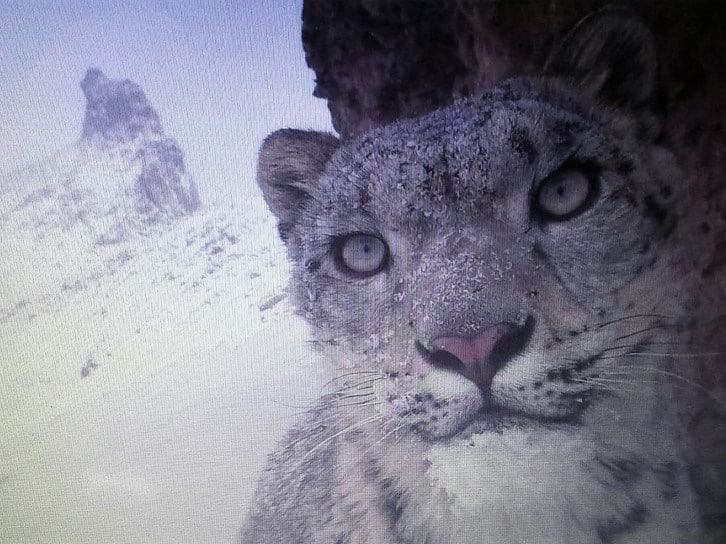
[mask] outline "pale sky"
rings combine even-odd
[[[0,175],[38,161],[78,139],[81,131],[85,102],[79,83],[88,67],[98,67],[110,78],[127,78],[140,85],[159,114],[166,133],[176,139],[186,154],[187,170],[196,178],[203,201],[210,202],[244,194],[253,181],[254,159],[260,140],[276,128],[291,127],[332,130],[325,102],[313,97],[314,73],[306,67],[300,39],[301,0],[180,1],[132,2],[0,0]]]

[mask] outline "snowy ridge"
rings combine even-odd
[[[128,215],[134,221],[133,211],[119,207],[118,189],[138,171],[130,157],[129,146],[100,152],[100,160],[89,160],[88,149],[67,150],[52,161],[26,171],[3,184],[3,208],[0,217],[0,234],[5,242],[0,273],[5,280],[0,305],[0,322],[8,334],[2,343],[9,359],[18,362],[11,369],[22,370],[21,389],[46,382],[60,384],[59,394],[99,369],[137,353],[146,369],[154,367],[142,352],[164,344],[164,356],[154,355],[153,360],[174,358],[180,354],[169,351],[169,345],[183,349],[176,337],[197,339],[213,330],[223,336],[216,311],[239,312],[234,320],[246,323],[252,313],[261,322],[279,316],[280,308],[269,302],[283,300],[287,274],[282,246],[276,241],[274,223],[261,198],[249,200],[248,205],[224,210],[207,208],[194,215],[143,225],[134,234],[108,241],[109,227],[116,233]],[[25,395],[13,402],[11,393],[0,400],[0,418],[19,416],[17,411],[29,406]],[[48,358],[58,361],[64,380],[49,368]],[[58,400],[43,396],[53,406]],[[44,369],[31,370],[40,361]]]
[[[149,233],[154,231],[154,224],[167,221],[172,216],[147,211],[148,205],[139,193],[138,180],[143,171],[144,162],[141,156],[153,140],[140,138],[127,143],[105,148],[82,141],[57,153],[47,161],[33,167],[13,173],[1,182],[0,222],[12,221],[22,228],[37,228],[41,237],[43,227],[56,227],[63,231],[82,230],[89,244],[112,244],[128,239],[136,233]]]
[[[5,362],[0,390],[0,425],[5,439],[0,447],[0,508],[11,522],[0,524],[0,542],[171,542],[232,541],[268,449],[295,416],[317,394],[324,377],[311,353],[290,352],[287,345],[303,345],[306,334],[301,321],[295,321],[286,299],[287,268],[281,243],[277,240],[274,220],[255,189],[246,202],[222,208],[204,207],[193,214],[148,220],[138,210],[130,189],[140,173],[139,140],[103,149],[82,143],[63,150],[48,161],[0,180],[0,234],[4,243],[0,263],[0,356]],[[158,504],[174,505],[160,513]]]

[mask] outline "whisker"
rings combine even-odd
[[[324,397],[315,399],[307,404],[296,405],[283,403],[275,400],[275,404],[289,408],[296,408],[298,411],[292,413],[291,415],[300,416],[317,410],[318,411],[327,409],[331,407],[336,400],[329,395]]]
[[[710,400],[722,408],[726,410],[726,401],[716,396],[706,387],[692,380],[677,373],[657,368],[644,366],[630,368],[624,367],[621,370],[623,371],[622,375],[627,375],[626,371],[631,370],[635,371],[630,375],[636,375],[635,372],[644,371],[662,375],[679,380],[684,383],[689,387],[703,392]]]
[[[300,414],[306,413],[315,408],[320,406],[320,399],[316,399],[308,403],[298,405],[290,404],[276,400],[270,401],[274,404],[288,408],[299,410],[304,410],[297,413]],[[327,403],[322,406],[326,406],[331,403]]]
[[[357,423],[352,424],[328,437],[309,450],[301,460],[302,463],[309,458],[313,453],[337,438],[342,435],[351,431],[354,429],[359,428],[381,419],[381,415],[376,414]]]
[[[633,380],[628,379],[624,377],[622,378],[611,378],[596,376],[586,376],[578,379],[588,382],[592,382],[613,383],[633,383]],[[651,380],[651,383],[657,383],[657,380]]]
[[[375,371],[361,370],[360,371],[348,372],[342,374],[331,379],[322,386],[322,388],[326,388],[336,382],[351,376],[361,375],[365,375],[368,377],[373,374],[380,375],[383,377],[379,371]]]
[[[328,414],[324,417],[317,417],[314,421],[319,424],[329,422],[337,419],[341,419],[345,417],[337,410],[333,410],[332,413]],[[364,401],[360,402],[343,403],[336,404],[336,408],[356,407],[361,406],[370,406],[372,407],[383,403],[381,402],[371,402]],[[303,415],[310,412],[302,412]]]
[[[606,390],[616,392],[635,392],[639,391],[639,388],[635,387],[632,381],[624,380],[621,381],[617,380],[605,380],[585,378],[576,378],[571,380],[574,382],[596,387],[602,390]],[[634,387],[625,388],[621,386],[629,385]],[[619,387],[615,387],[617,384]]]
[[[364,451],[366,452],[370,451],[374,447],[383,442],[387,438],[393,434],[398,432],[398,431],[407,425],[404,423],[399,423],[390,431],[381,436],[380,438],[370,444]],[[381,427],[393,420],[393,418],[389,418],[382,423]]]
[[[678,325],[672,324],[664,324],[660,325],[655,325],[641,329],[637,331],[617,337],[613,340],[618,341],[623,340],[643,333],[655,330],[674,328],[678,328]]]
[[[383,403],[383,401],[370,402],[376,397],[374,393],[360,394],[359,396],[367,396],[371,399],[367,401],[349,402],[343,402],[353,396],[335,396],[335,394],[329,395],[325,402],[321,403],[319,399],[305,405],[292,405],[284,403],[278,401],[274,401],[276,404],[290,408],[298,409],[289,415],[295,416],[301,416],[316,410],[324,410],[328,409],[334,405],[337,407],[360,406],[368,405],[375,406]],[[334,413],[332,416],[316,420],[322,422],[341,416]]]
[[[382,402],[384,401],[369,402],[371,401],[358,401],[360,402],[339,403],[335,404],[339,407],[343,407],[364,406],[376,406],[384,403]]]
[[[616,346],[612,346],[601,351],[605,353],[619,349],[637,348],[654,345],[677,346],[684,346],[697,345],[691,342],[671,341],[650,341],[648,342],[637,343],[631,344],[625,344]]]
[[[626,316],[606,322],[598,324],[596,328],[601,328],[628,320],[633,319],[645,318],[647,317],[652,318],[675,319],[675,316],[670,316],[659,314],[641,313],[643,314],[635,314],[628,316]]]
[[[374,396],[374,393],[370,392],[368,393],[350,393],[346,394],[338,393],[335,394],[335,398],[343,400],[346,399],[366,397],[370,397]]]
[[[345,388],[333,393],[336,396],[345,396],[353,393],[351,391],[368,392],[366,394],[373,394],[374,390],[373,386],[369,384],[365,385],[357,385],[354,387]],[[363,394],[365,393],[361,393],[359,394]]]
[[[726,352],[713,352],[691,353],[672,353],[650,352],[632,352],[623,354],[601,357],[599,359],[611,359],[625,357],[654,357],[677,358],[705,358],[726,355]]]
[[[362,380],[358,382],[352,383],[341,387],[335,392],[340,392],[353,389],[361,389],[365,387],[372,387],[371,383],[372,384],[385,378],[381,377],[379,378],[374,378]]]

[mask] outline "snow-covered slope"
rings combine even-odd
[[[287,272],[282,245],[276,240],[274,222],[257,191],[251,191],[248,200],[223,208],[203,208],[190,215],[156,215],[151,222],[128,194],[144,165],[138,158],[140,139],[99,147],[82,140],[43,163],[0,180],[0,359],[3,363],[0,381],[0,543],[232,542],[267,452],[295,417],[318,394],[325,377],[312,352],[299,351],[307,332],[289,307],[285,294]]]

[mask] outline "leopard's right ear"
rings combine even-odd
[[[285,239],[290,227],[296,223],[303,204],[311,196],[311,191],[324,169],[327,162],[341,143],[334,135],[319,132],[288,129],[283,129],[273,133],[264,140],[259,153],[257,171],[257,181],[263,193],[264,198],[271,210],[278,218],[281,237]]]

